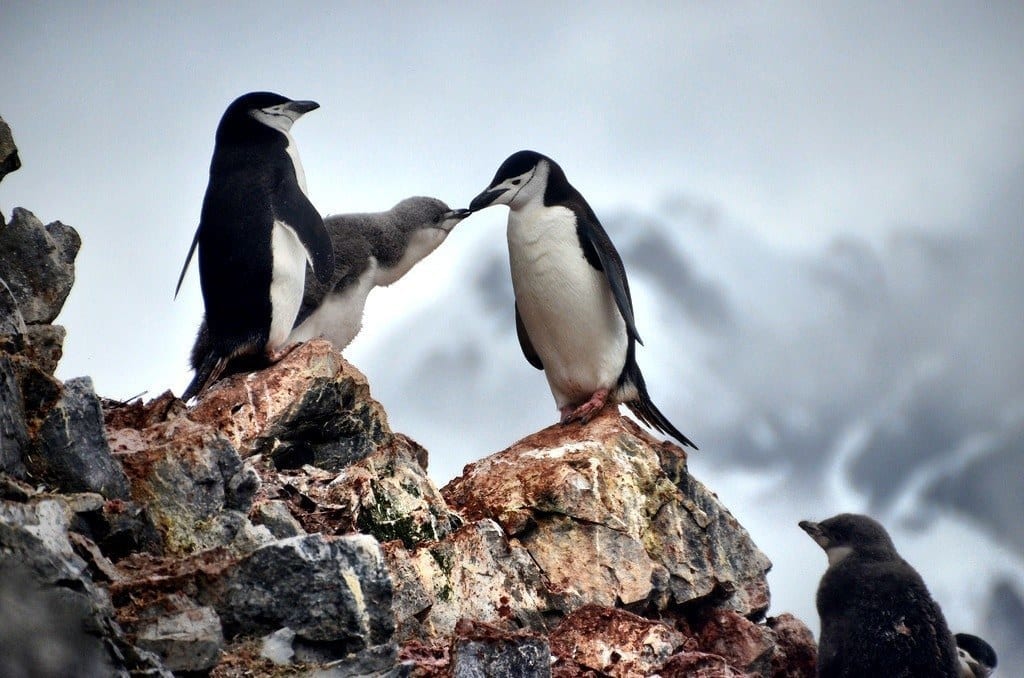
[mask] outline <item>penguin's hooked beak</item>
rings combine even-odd
[[[444,213],[441,218],[440,228],[446,232],[450,232],[458,223],[473,213],[470,209],[461,208],[459,209],[454,209]]]
[[[473,212],[480,210],[489,206],[500,196],[508,191],[510,189],[504,188],[497,190],[486,190],[474,198],[470,203],[469,210]]]
[[[309,100],[301,100],[299,101],[292,101],[287,104],[287,108],[297,114],[297,117],[314,110],[318,109],[320,106],[317,102]]]
[[[826,548],[828,540],[823,533],[820,524],[807,520],[798,522],[798,526],[808,534],[817,544],[823,548]]]

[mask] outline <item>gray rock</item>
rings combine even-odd
[[[293,643],[296,634],[292,629],[285,627],[263,637],[261,647],[260,656],[278,665],[284,665],[291,664],[295,656],[295,652],[293,648]]]
[[[244,466],[235,449],[226,438],[209,429],[184,420],[175,420],[149,429],[141,437],[126,430],[111,431],[111,440],[130,478],[133,501],[144,506],[162,540],[163,550],[170,555],[186,555],[226,545],[235,553],[248,553],[274,538],[265,528],[257,529],[245,518],[259,480],[251,468]]]
[[[30,212],[22,208],[15,208],[10,222],[0,230],[0,275],[6,282],[16,301],[26,324],[49,324],[57,317],[74,282],[74,261],[82,242],[74,229],[56,221],[45,226]]]
[[[8,124],[0,117],[0,182],[8,174],[15,171],[21,167],[21,163],[11,130]]]
[[[278,500],[271,500],[263,503],[256,507],[254,517],[255,523],[265,525],[276,538],[283,539],[306,534],[304,530],[296,518],[292,515],[285,502]]]
[[[208,607],[199,607],[159,617],[139,629],[136,636],[136,644],[158,655],[166,668],[172,671],[194,672],[208,670],[217,664],[224,641],[220,621],[215,611]]]
[[[310,464],[326,470],[337,472],[368,456],[381,445],[389,441],[391,434],[378,406],[368,398],[362,397],[367,389],[364,382],[346,375],[340,379],[317,379],[297,402],[267,431],[257,450],[267,449],[278,468],[296,468],[304,464]]]
[[[494,637],[459,638],[456,642],[452,665],[452,678],[547,678],[551,676],[551,656],[548,641],[542,638],[529,636]]]
[[[21,563],[0,557],[0,625],[4,630],[0,635],[0,676],[16,677],[62,678],[66,676],[76,676],[101,678],[115,674],[100,637],[86,632],[89,620],[84,618],[82,606],[73,604],[76,596],[72,592],[70,602],[66,589],[42,585]]]
[[[26,475],[22,457],[28,449],[29,443],[28,432],[26,426],[24,404],[16,378],[15,368],[10,358],[0,353],[0,471],[22,478]]]
[[[26,331],[26,325],[22,316],[16,300],[12,292],[6,282],[0,276],[0,334],[24,334]]]
[[[112,456],[105,433],[103,415],[99,400],[94,392],[91,379],[84,377],[67,381],[55,406],[46,413],[35,439],[32,453],[26,463],[30,471],[67,492],[97,492],[108,498],[128,499],[129,493],[128,482],[120,463]]]
[[[88,575],[85,561],[74,553],[68,534],[68,519],[71,509],[62,499],[44,499],[25,503],[0,501],[0,629],[0,676],[115,676],[142,675],[172,677],[155,656],[132,645],[114,619],[112,606],[105,592],[94,585]],[[66,661],[75,661],[70,669]]]
[[[299,641],[331,648],[334,657],[341,658],[391,641],[394,626],[391,606],[392,594],[391,583],[379,544],[368,535],[355,535],[331,539],[315,534],[282,540],[263,547],[240,561],[212,581],[201,593],[202,600],[216,608],[229,635],[259,635],[284,627],[293,628]]]

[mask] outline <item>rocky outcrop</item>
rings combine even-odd
[[[307,342],[264,371],[233,375],[213,385],[191,409],[168,392],[148,402],[118,403],[97,397],[87,377],[62,383],[53,376],[64,334],[54,321],[74,278],[77,233],[58,223],[44,226],[23,209],[0,234],[0,491],[0,627],[17,630],[0,636],[0,673],[15,675],[164,675],[259,676],[308,674],[331,676],[812,676],[815,646],[806,626],[788,614],[768,619],[767,558],[711,491],[688,473],[686,453],[610,409],[585,426],[551,426],[476,462],[440,491],[427,476],[427,452],[410,438],[391,430],[383,407],[371,397],[367,379],[323,341]]]

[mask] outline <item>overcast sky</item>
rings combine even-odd
[[[5,47],[0,62],[0,114],[11,127],[24,165],[0,184],[0,212],[22,205],[45,222],[60,220],[78,229],[83,239],[74,290],[59,321],[69,329],[60,376],[91,375],[101,395],[123,398],[148,390],[151,397],[169,388],[179,393],[188,381],[187,355],[203,308],[194,264],[176,301],[171,296],[198,219],[217,122],[228,102],[248,90],[271,90],[322,104],[293,128],[313,201],[323,213],[386,209],[406,195],[432,195],[461,207],[487,185],[500,162],[515,149],[532,148],[558,159],[600,215],[621,209],[643,214],[680,195],[692,196],[767,243],[799,253],[824,251],[836,237],[883,244],[893,232],[969,230],[1024,163],[1024,4],[1015,2],[963,3],[446,3],[444,9],[425,3],[46,3],[13,1],[0,8]],[[406,280],[370,298],[366,326],[351,355],[369,354],[376,340],[428,300],[459,262],[479,253],[479,237],[504,238],[503,209],[474,216]]]

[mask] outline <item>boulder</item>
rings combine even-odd
[[[14,208],[10,222],[0,229],[0,275],[9,287],[26,325],[51,323],[60,312],[74,282],[74,262],[81,245],[80,237],[74,229],[60,222],[55,222],[45,225],[30,212],[22,208]]]

